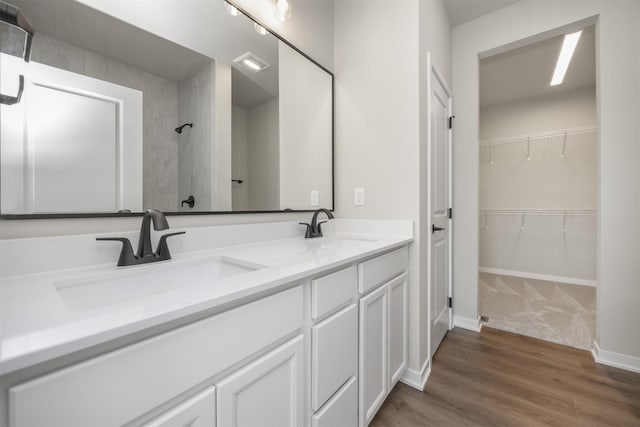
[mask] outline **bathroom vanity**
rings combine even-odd
[[[118,247],[101,247],[86,236],[0,241],[4,276],[0,282],[0,356],[1,412],[0,426],[175,425],[232,426],[255,425],[302,426],[367,425],[407,366],[408,246],[412,240],[412,222],[337,220],[329,222],[325,238],[304,239],[296,222],[194,228],[171,243],[175,259],[155,265],[115,268]],[[45,251],[48,245],[62,245],[68,256],[30,264],[25,261],[29,251]],[[85,263],[114,256],[112,263],[93,265]]]

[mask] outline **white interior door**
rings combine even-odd
[[[446,84],[434,66],[429,53],[428,65],[429,73],[429,111],[430,123],[429,130],[430,178],[429,189],[429,212],[431,221],[429,261],[430,265],[430,288],[431,356],[435,353],[446,333],[450,329],[451,317],[451,309],[449,305],[449,298],[451,294],[451,222],[450,218],[451,196],[451,132],[449,127],[451,112],[451,101],[450,92]]]
[[[6,214],[46,213],[113,212],[121,209],[142,210],[142,92],[35,62],[25,63],[19,58],[2,54],[0,88],[1,92],[12,94],[19,75],[24,75],[25,85],[21,102],[13,105],[2,105],[1,158],[2,180],[2,212]]]

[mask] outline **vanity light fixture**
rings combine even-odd
[[[580,31],[564,35],[564,40],[550,85],[551,86],[555,86],[562,83],[573,55],[582,32],[581,30]]]
[[[236,58],[233,62],[242,68],[246,70],[250,71],[254,73],[260,72],[270,67],[270,64],[256,56],[256,55],[250,52],[248,52]]]
[[[290,19],[291,13],[291,0],[275,0],[275,4],[274,15],[279,21],[284,22]]]
[[[262,26],[257,23],[254,23],[254,28],[257,33],[261,35],[265,35],[268,34],[268,31]]]
[[[228,2],[225,1],[225,7],[228,13],[232,16],[238,16],[241,14],[239,10],[234,6]]]

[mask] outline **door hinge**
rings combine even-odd
[[[448,218],[451,219],[453,218],[453,210],[454,209],[450,208],[448,210]]]
[[[448,307],[451,308],[452,308],[453,304],[452,301],[452,297],[448,297]]]
[[[452,129],[453,125],[453,120],[455,117],[455,115],[453,115],[448,118],[448,128],[451,129]]]

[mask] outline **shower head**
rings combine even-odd
[[[187,123],[175,128],[175,132],[178,132],[176,133],[181,134],[183,130],[184,127],[189,126],[191,128],[193,128],[193,123]]]

